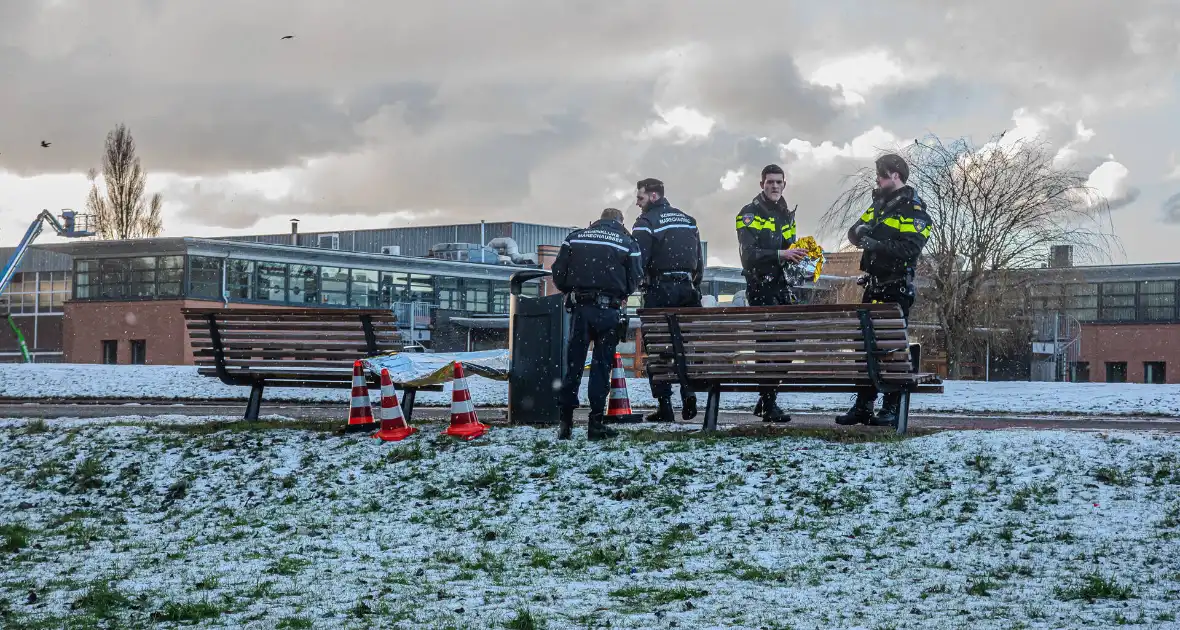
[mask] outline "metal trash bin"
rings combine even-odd
[[[560,393],[566,359],[566,343],[569,327],[569,315],[563,307],[564,296],[560,294],[533,298],[520,296],[525,282],[550,275],[548,270],[530,269],[517,272],[510,279],[508,423],[512,425],[556,425],[559,421]]]

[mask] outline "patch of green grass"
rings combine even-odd
[[[534,616],[531,611],[526,608],[521,608],[516,611],[516,615],[511,619],[505,622],[504,627],[510,630],[539,630],[544,627],[543,622]]]
[[[152,620],[158,622],[191,622],[195,623],[209,619],[214,619],[221,615],[222,608],[208,601],[200,601],[198,602],[167,602],[157,611],[151,614]]]
[[[340,422],[332,420],[288,420],[226,421],[214,420],[208,422],[188,424],[152,424],[146,425],[161,433],[169,433],[187,435],[205,435],[222,432],[246,433],[251,432],[264,432],[278,430],[294,430],[327,433],[344,433]]]
[[[283,556],[268,567],[265,572],[269,574],[289,576],[296,575],[305,568],[310,565],[310,561],[290,556]]]
[[[49,429],[45,420],[38,418],[29,421],[26,425],[25,432],[30,435],[44,433],[48,432]]]
[[[131,599],[113,587],[110,580],[96,580],[85,593],[72,605],[76,609],[80,609],[99,619],[110,620],[116,619],[119,611],[130,607],[132,603]]]
[[[424,447],[421,442],[413,442],[413,443],[398,445],[387,455],[386,460],[390,463],[396,463],[418,461],[434,457],[434,452]]]
[[[1094,478],[1103,483],[1109,485],[1124,487],[1131,485],[1134,479],[1131,474],[1113,467],[1099,467],[1094,474]]]
[[[310,618],[304,617],[287,617],[280,620],[276,626],[275,626],[277,630],[303,630],[313,628],[313,622]]]
[[[647,606],[657,606],[686,600],[707,595],[707,590],[695,589],[684,586],[669,588],[664,588],[640,586],[628,586],[609,593],[611,597],[627,600],[632,604]]]
[[[603,545],[573,554],[562,562],[562,567],[573,570],[583,570],[590,567],[597,566],[615,567],[626,558],[626,552],[623,548]]]
[[[78,463],[73,472],[73,478],[74,486],[82,490],[96,489],[103,486],[103,482],[102,477],[106,475],[106,470],[98,459],[93,456],[88,456],[82,462]]]
[[[1130,586],[1118,583],[1113,577],[1108,578],[1094,571],[1065,586],[1056,588],[1055,593],[1061,600],[1084,600],[1091,603],[1101,599],[1110,599],[1124,601],[1135,597],[1134,593]]]
[[[16,553],[29,546],[29,540],[33,531],[23,524],[17,523],[8,524],[0,525],[0,552],[12,553]]]
[[[998,585],[987,576],[974,577],[969,579],[965,591],[969,595],[980,597],[986,597],[990,596],[992,590],[996,589]]]

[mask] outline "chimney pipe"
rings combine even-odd
[[[299,219],[293,218],[291,221],[291,232],[290,243],[293,247],[298,245],[298,225]]]

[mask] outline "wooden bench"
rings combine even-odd
[[[264,387],[351,388],[355,360],[401,350],[401,338],[393,313],[383,309],[347,309],[301,308],[297,309],[184,309],[183,313],[200,375],[218,378],[227,385],[252,387],[244,419],[257,420]],[[423,388],[406,388],[400,402],[408,422],[412,413],[417,389],[442,391],[442,385]],[[369,387],[380,388],[379,379],[367,375]]]
[[[943,393],[942,381],[934,374],[919,373],[920,346],[910,343],[907,327],[897,303],[703,308],[655,308],[638,310],[646,353],[645,367],[657,382],[679,383],[682,391],[708,391],[703,429],[715,431],[721,392],[756,392],[762,386],[773,385],[779,392],[850,393],[874,384],[880,392],[900,392],[902,396],[897,433],[906,433],[911,393]],[[695,416],[695,399],[686,401],[687,417]]]

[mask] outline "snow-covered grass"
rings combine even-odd
[[[440,437],[435,425],[399,444],[332,432],[339,423],[214,423],[212,419],[123,417],[98,420],[0,421],[0,617],[9,628],[169,626],[199,620],[222,628],[898,628],[1167,627],[1180,609],[1180,438],[1168,435],[1029,431],[951,432],[900,439],[888,432],[789,429],[717,436],[629,428],[614,442],[555,442],[553,430],[497,427],[473,443]]]
[[[943,394],[914,395],[911,406],[913,412],[1047,414],[1070,414],[1095,416],[1142,415],[1180,417],[1180,385],[1158,385],[1136,384],[948,381]],[[195,366],[175,366],[0,364],[0,397],[32,399],[94,397],[186,400],[201,399],[245,400],[249,388],[225,386],[218,379],[198,376]],[[327,402],[347,404],[350,394],[349,388],[325,389],[270,388],[263,397],[265,401]],[[851,395],[781,394],[780,403],[791,411],[842,411],[850,405]],[[507,383],[471,376],[468,381],[476,405],[501,407],[507,405]],[[633,408],[655,407],[646,379],[628,379],[628,390]],[[724,394],[720,408],[727,410],[752,410],[757,394]],[[448,406],[451,400],[449,383],[443,392],[420,392],[416,404],[424,406]],[[588,377],[582,380],[582,397],[584,402]]]

